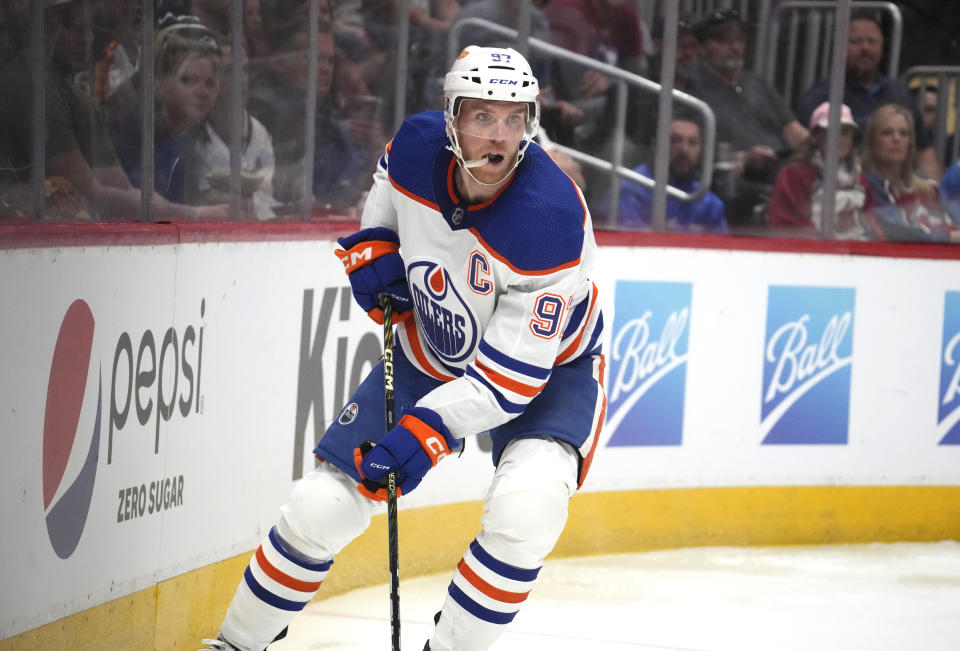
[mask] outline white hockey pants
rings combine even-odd
[[[453,576],[436,630],[430,642],[432,651],[483,651],[489,648],[517,613],[532,586],[547,554],[551,551],[566,523],[568,501],[577,487],[578,457],[571,447],[545,436],[515,440],[506,447],[486,496],[481,531],[468,547]],[[376,505],[356,492],[354,480],[324,461],[296,485],[277,523],[250,561],[221,626],[221,635],[244,651],[261,651],[313,597],[330,568],[335,555],[368,527]]]

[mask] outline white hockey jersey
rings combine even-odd
[[[380,160],[362,215],[362,227],[386,227],[398,233],[414,307],[414,316],[398,327],[397,340],[409,360],[423,373],[445,382],[417,402],[437,412],[455,437],[471,436],[502,424],[521,413],[548,383],[553,367],[600,351],[599,339],[603,325],[597,289],[590,279],[596,250],[590,215],[579,189],[536,143],[531,143],[510,182],[493,199],[478,205],[465,204],[456,194],[453,177],[457,160],[447,147],[443,113],[434,110],[407,118]]]

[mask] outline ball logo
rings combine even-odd
[[[960,445],[960,291],[950,291],[945,294],[942,346],[940,361],[940,382],[938,400],[938,423],[940,435],[940,445]]]
[[[468,305],[457,291],[447,271],[437,263],[424,261],[411,264],[408,270],[408,276],[417,319],[433,353],[441,360],[448,363],[457,363],[469,358],[474,352],[477,342],[477,329],[476,320]]]
[[[763,358],[763,392],[761,398],[761,432],[764,444],[843,444],[847,443],[853,340],[853,321],[855,289],[844,288],[770,286],[768,297],[766,334]]]
[[[94,321],[92,313],[86,302],[78,299],[71,304],[63,319],[55,347],[49,377],[43,429],[42,470],[43,501],[47,530],[52,547],[60,558],[66,559],[76,550],[88,516],[97,469],[100,436],[102,392],[98,374],[96,414],[88,449],[74,451],[85,394],[93,341]],[[74,478],[65,477],[68,462],[73,454],[85,455],[81,467]]]
[[[681,445],[682,436],[692,284],[686,283],[619,281],[616,285],[611,370],[609,390],[609,412],[605,427],[612,433],[608,446]]]

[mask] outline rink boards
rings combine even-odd
[[[6,318],[0,320],[3,454],[3,549],[0,630],[0,648],[42,648],[62,635],[74,640],[109,621],[126,620],[115,648],[177,648],[216,625],[249,553],[266,533],[290,487],[312,464],[311,447],[380,352],[380,330],[354,304],[330,240],[252,241],[193,241],[171,227],[163,237],[134,238],[120,243],[0,249],[0,290]],[[778,544],[884,540],[933,540],[960,537],[960,260],[811,253],[659,247],[602,246],[596,278],[604,305],[607,419],[583,493],[576,497],[557,554],[572,555],[712,544]],[[481,437],[458,459],[445,461],[401,504],[402,556],[407,575],[450,568],[476,530],[484,488],[493,470]],[[328,593],[383,579],[382,520],[370,532],[344,552],[328,581]]]

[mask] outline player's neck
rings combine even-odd
[[[515,172],[515,169],[509,173],[500,181],[491,185],[485,185],[478,182],[461,165],[457,165],[454,174],[455,187],[458,195],[468,204],[479,204],[487,201],[494,197],[509,181]]]

